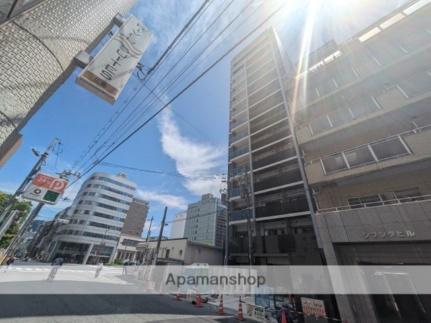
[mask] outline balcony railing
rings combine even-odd
[[[237,221],[247,219],[251,216],[251,210],[249,209],[242,209],[244,210],[232,211],[229,215],[229,221]]]
[[[229,137],[229,143],[231,144],[244,138],[248,136],[248,132],[244,131],[246,132],[234,133],[232,133]]]
[[[283,234],[279,235],[274,235],[264,236],[260,235],[252,237],[252,251],[256,253],[265,254],[280,254],[287,253],[295,251],[296,247],[295,239],[293,235]],[[248,254],[248,237],[236,237],[229,240],[231,240],[229,247],[229,250],[234,253]]]
[[[257,192],[263,190],[272,188],[297,182],[301,181],[302,179],[299,170],[293,170],[285,173],[281,173],[277,175],[258,182],[255,182],[254,187],[254,191]]]
[[[248,172],[250,169],[251,168],[247,165],[243,165],[245,166],[240,166],[233,168],[233,167],[229,169],[229,176],[231,177],[244,174]]]
[[[249,148],[247,147],[242,147],[244,148],[240,148],[230,149],[230,159],[232,159],[241,155],[245,154],[249,152]]]
[[[318,213],[323,213],[338,212],[348,210],[363,208],[371,208],[384,206],[389,205],[394,205],[408,203],[419,202],[424,201],[431,200],[431,195],[418,195],[412,196],[407,197],[388,200],[354,204],[335,207],[330,208],[318,209]]]
[[[234,118],[230,123],[230,129],[233,129],[241,125],[246,123],[247,121],[247,115],[245,114],[237,118]]]
[[[287,124],[288,123],[281,123],[274,128],[274,127],[252,136],[251,148],[254,150],[265,146],[271,143],[286,137],[290,135],[290,130]]]
[[[253,118],[262,113],[282,103],[283,103],[283,96],[280,90],[263,99],[258,103],[251,107],[249,112],[250,118]]]
[[[304,193],[304,196],[300,196],[292,199],[278,201],[266,203],[266,206],[255,207],[255,214],[256,218],[260,218],[273,216],[292,213],[304,212],[309,210],[306,198]]]
[[[236,188],[230,188],[228,192],[229,196],[229,198],[231,198],[240,196],[240,194],[241,192],[239,187],[234,187]]]
[[[283,105],[282,104],[279,108],[275,109],[270,113],[266,114],[265,115],[254,120],[250,123],[250,129],[251,133],[253,133],[262,129],[276,122],[285,118],[287,117],[286,112]]]

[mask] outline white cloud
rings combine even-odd
[[[176,164],[176,168],[179,173],[185,177],[184,185],[192,194],[199,195],[207,193],[212,193],[217,196],[221,187],[221,175],[215,176],[216,170],[225,162],[224,157],[224,151],[221,147],[217,147],[211,144],[195,141],[182,135],[172,116],[172,112],[168,109],[163,112],[159,124],[161,134],[161,142],[164,153],[174,160]]]
[[[150,201],[158,202],[171,208],[183,209],[187,209],[187,201],[183,198],[184,197],[167,194],[154,192],[152,191],[146,191],[138,189],[137,193],[139,197],[145,200]]]

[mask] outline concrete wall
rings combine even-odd
[[[15,129],[19,131],[25,124],[31,116],[71,73],[73,59],[79,51],[93,48],[107,29],[111,27],[111,21],[117,13],[127,13],[136,0],[70,0],[66,1],[50,0],[45,0],[31,9],[0,25],[0,146]]]
[[[185,255],[184,260],[184,265],[189,265],[195,263],[203,263],[211,265],[223,265],[223,249],[211,247],[203,245],[196,244],[191,242],[189,242]]]

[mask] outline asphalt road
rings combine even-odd
[[[46,295],[0,295],[0,322],[39,322],[43,323],[58,322],[93,322],[98,323],[107,322],[126,323],[139,322],[239,322],[231,315],[220,316],[216,314],[214,307],[205,304],[203,308],[197,308],[187,301],[176,301],[174,297],[162,295]]]
[[[140,286],[130,282],[121,275],[122,268],[105,268],[99,278],[94,278],[95,267],[63,266],[56,276],[54,281],[46,281],[52,267],[35,264],[31,266],[14,266],[8,270],[0,269],[0,323],[7,322],[38,322],[42,323],[61,322],[90,322],[100,323],[105,322],[126,323],[141,322],[237,322],[233,314],[221,316],[216,313],[217,306],[204,304],[202,308],[196,308],[187,300],[177,301],[170,295],[143,294],[139,293]],[[115,294],[107,293],[112,290]]]

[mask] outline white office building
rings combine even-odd
[[[187,212],[185,227],[184,237],[188,238],[191,241],[218,247],[223,247],[226,230],[226,219],[227,209],[220,199],[215,197],[211,194],[206,194],[202,196],[201,200],[195,203],[189,204]]]
[[[182,238],[184,237],[185,227],[187,215],[187,211],[182,211],[184,212],[177,213],[175,216],[173,222],[172,220],[170,235],[170,239],[175,239]]]
[[[93,264],[99,261],[110,262],[114,259],[115,251],[128,211],[136,190],[136,184],[127,179],[124,174],[113,175],[104,173],[94,173],[90,178],[85,181],[69,210],[70,218],[70,223],[62,227],[55,237],[55,249],[52,253],[52,258],[59,256],[65,258],[66,262],[73,262],[85,264]]]

